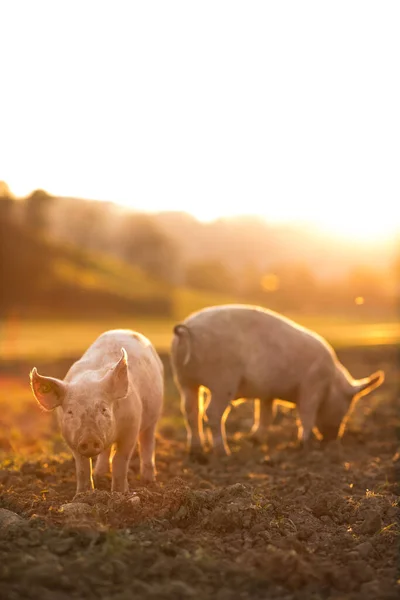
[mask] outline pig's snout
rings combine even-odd
[[[80,441],[77,447],[78,452],[82,455],[89,458],[97,456],[101,452],[103,448],[102,444],[99,439],[93,438],[85,438]]]

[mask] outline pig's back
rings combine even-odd
[[[137,332],[130,330],[114,330],[105,333],[100,337],[98,341],[110,348],[117,361],[121,356],[121,348],[124,347],[128,355],[128,363],[131,376],[136,380],[143,379],[163,378],[163,365],[154,347],[148,338]]]
[[[234,343],[234,351],[249,359],[249,350],[261,347],[265,353],[266,345],[279,351],[280,347],[287,349],[289,343],[295,348],[308,346],[317,347],[323,345],[329,348],[325,341],[317,335],[287,318],[273,311],[255,306],[235,304],[206,308],[191,315],[183,323],[189,328],[195,342],[222,347]]]
[[[96,371],[100,374],[105,374],[110,368],[114,366],[121,357],[122,347],[126,350],[128,357],[128,363],[131,381],[140,389],[147,381],[152,379],[157,382],[163,378],[163,365],[150,340],[140,333],[127,329],[109,330],[99,336],[83,355],[81,359],[72,366],[65,379],[70,380],[86,371]]]
[[[333,352],[329,345],[317,335],[273,311],[248,305],[223,305],[202,310],[188,317],[184,322],[190,332],[193,357],[187,366],[188,369],[207,369],[217,372],[223,368],[238,372],[245,378],[270,381],[274,379],[289,378],[295,381],[314,360],[319,358],[331,361]]]

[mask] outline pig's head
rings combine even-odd
[[[62,434],[72,450],[86,457],[94,457],[107,448],[114,440],[115,426],[114,406],[128,394],[129,382],[127,356],[126,351],[122,348],[122,355],[119,361],[101,377],[96,371],[88,371],[68,382],[53,378],[40,375],[34,367],[30,374],[31,386],[34,396],[42,408],[48,411],[58,408],[58,415]]]
[[[350,413],[350,409],[359,398],[368,394],[383,383],[384,379],[384,372],[380,370],[367,377],[360,379],[353,379],[345,369],[339,366],[336,371],[336,375],[330,389],[328,396],[319,411],[317,418],[317,426],[325,441],[332,440],[343,434],[347,419]]]

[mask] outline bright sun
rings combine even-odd
[[[359,215],[344,214],[334,215],[328,213],[324,215],[320,214],[296,215],[296,210],[291,214],[291,210],[286,210],[283,216],[273,212],[265,213],[261,210],[248,214],[253,214],[273,223],[288,223],[298,225],[313,226],[326,234],[362,242],[371,241],[383,241],[400,234],[400,226],[394,215],[385,213],[360,211]],[[201,206],[195,206],[191,211],[188,205],[187,211],[201,221],[208,222],[222,216],[233,217],[247,214],[245,205],[242,211],[225,209],[223,214],[218,212],[218,207],[205,204]]]
[[[352,219],[338,221],[332,220],[323,221],[315,224],[322,230],[335,235],[353,239],[356,241],[369,241],[384,240],[393,237],[398,231],[398,225],[393,219],[387,220],[376,214],[374,219],[367,214],[364,218]]]

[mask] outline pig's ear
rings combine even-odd
[[[129,380],[128,373],[128,358],[126,350],[123,348],[121,348],[121,357],[115,365],[110,372],[107,377],[109,390],[112,395],[113,399],[123,398],[127,395],[128,391]]]
[[[33,368],[30,374],[30,382],[33,393],[36,399],[45,410],[50,411],[61,405],[66,391],[66,384],[62,381],[55,378],[47,377],[39,375],[36,368]]]
[[[354,380],[352,384],[355,396],[356,394],[360,397],[370,393],[374,389],[378,387],[383,383],[385,376],[383,371],[379,370],[368,377],[358,380]]]

